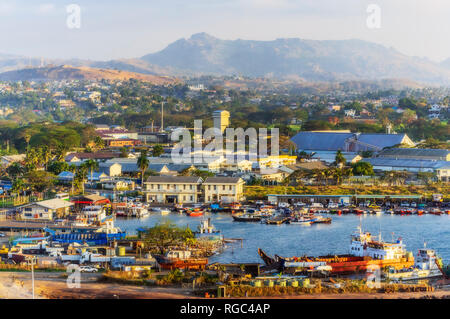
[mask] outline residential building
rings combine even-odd
[[[202,194],[200,186],[202,181],[201,177],[187,176],[151,176],[143,183],[145,184],[144,191],[146,194],[146,202],[171,203],[192,203],[199,202]]]
[[[205,202],[237,202],[243,200],[243,187],[245,183],[241,178],[237,177],[208,177],[202,185],[204,193],[204,198]]]
[[[55,198],[56,199],[47,200],[39,202],[32,203],[21,207],[20,210],[21,214],[20,215],[22,220],[32,220],[36,221],[45,220],[52,220],[56,218],[62,218],[68,215],[70,208],[74,204],[67,201],[61,199]]]
[[[100,163],[99,164],[99,171],[108,175],[111,177],[120,176],[122,173],[122,165],[118,163],[102,162]]]
[[[437,179],[440,181],[446,182],[450,182],[450,165],[443,165],[435,170],[436,172]]]

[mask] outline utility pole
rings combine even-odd
[[[31,266],[32,280],[32,299],[35,299],[35,292],[34,275],[34,266],[36,259],[37,258],[33,256],[30,261]]]
[[[163,119],[164,115],[164,103],[166,102],[162,102],[161,105],[161,132],[164,131],[164,117]]]

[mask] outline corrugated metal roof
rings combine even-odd
[[[374,166],[380,166],[397,167],[402,168],[400,167],[411,168],[428,168],[435,169],[449,164],[445,161],[421,160],[409,159],[402,159],[380,158],[371,158],[367,159],[363,159],[364,162],[368,162]]]
[[[203,180],[199,177],[191,176],[152,176],[148,177],[147,182],[152,183],[198,183],[202,181]]]
[[[382,148],[389,147],[396,145],[401,144],[406,134],[371,134],[363,133],[365,134],[361,134],[357,137],[357,141],[374,146],[375,146],[382,149]]]
[[[433,157],[446,158],[449,153],[450,155],[450,151],[445,149],[424,149],[404,148],[394,148],[390,149],[386,149],[382,151],[379,155],[380,157],[385,156],[399,156],[397,157],[406,156],[429,157]]]
[[[208,177],[204,183],[205,184],[234,184],[238,183],[241,179],[242,178],[236,177]]]
[[[293,137],[292,137],[291,141],[294,142],[299,150],[344,150],[345,146],[345,140],[355,135],[352,133],[324,132],[300,132]]]

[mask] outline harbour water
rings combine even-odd
[[[239,263],[262,262],[257,253],[257,249],[261,248],[271,255],[276,254],[283,256],[342,254],[348,253],[350,234],[356,230],[360,223],[360,218],[354,215],[330,216],[334,219],[331,224],[320,224],[308,226],[283,224],[284,225],[268,225],[257,223],[246,223],[234,222],[230,214],[208,214],[202,217],[190,217],[175,213],[164,216],[153,215],[140,219],[116,219],[116,225],[130,234],[135,233],[138,227],[151,227],[156,224],[169,220],[180,226],[189,226],[192,230],[196,229],[202,219],[210,217],[213,225],[222,232],[225,238],[243,238],[242,249],[240,243],[229,244],[223,253],[210,257],[209,262]],[[363,215],[361,219],[362,228],[377,237],[381,230],[382,239],[387,241],[396,240],[401,237],[406,245],[407,250],[416,254],[418,249],[423,247],[425,242],[429,248],[435,249],[446,265],[450,263],[450,215],[437,216],[433,215],[411,216],[389,215]]]

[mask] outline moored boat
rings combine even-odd
[[[186,251],[180,250],[172,250],[163,255],[156,255],[154,256],[158,264],[162,269],[171,270],[176,269],[199,270],[204,270],[208,262],[208,258],[195,258],[191,257],[191,252],[187,250]]]
[[[284,269],[286,262],[324,262],[331,267],[331,273],[335,274],[344,273],[352,273],[365,271],[373,267],[392,267],[395,269],[401,269],[411,267],[414,263],[414,258],[412,253],[406,251],[401,239],[394,243],[391,243],[373,239],[370,233],[364,232],[363,233],[359,227],[359,231],[351,235],[350,254],[340,255],[335,255],[312,257],[307,256],[297,257],[290,257],[288,258],[275,255],[275,258],[270,257],[259,248],[258,252],[261,257],[268,266],[274,265],[278,268]]]

